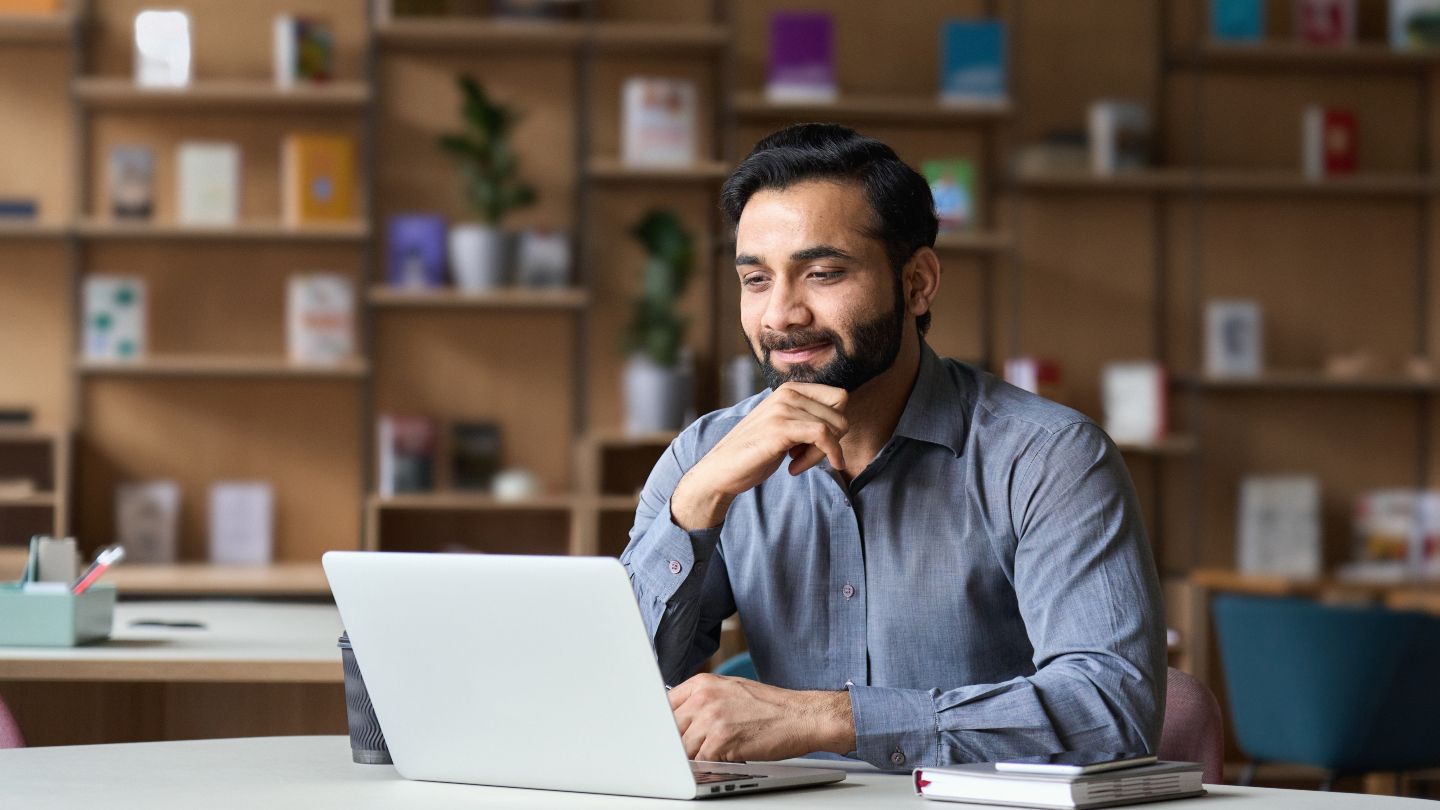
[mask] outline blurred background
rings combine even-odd
[[[188,0],[0,0],[0,566],[18,574],[30,535],[76,536],[85,553],[122,541],[132,557],[115,575],[123,596],[326,596],[317,560],[328,548],[618,555],[647,470],[687,420],[760,390],[740,332],[731,235],[716,210],[718,186],[760,137],[790,122],[833,120],[885,141],[932,181],[943,228],[937,249],[944,271],[930,345],[1095,417],[1115,438],[1138,488],[1165,593],[1173,666],[1196,675],[1232,709],[1241,692],[1296,688],[1236,683],[1211,603],[1216,594],[1260,594],[1381,622],[1440,611],[1440,542],[1435,351],[1439,347],[1435,172],[1440,3],[1427,0],[473,0]],[[1241,741],[1229,734],[1230,778],[1262,759],[1261,783],[1312,786],[1334,771],[1347,789],[1425,792],[1439,732],[1344,725],[1337,710],[1297,719],[1264,715],[1257,724],[1391,738],[1410,756],[1372,762]],[[1365,655],[1322,617],[1293,677],[1354,697],[1391,677],[1376,663],[1335,679],[1327,656]],[[36,743],[146,738],[118,718],[100,731],[77,720]],[[60,699],[41,683],[0,684],[19,715]],[[1435,718],[1435,690],[1422,689],[1389,711]],[[1411,639],[1384,660],[1415,673]]]

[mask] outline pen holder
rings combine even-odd
[[[347,633],[342,633],[337,643],[341,649],[348,723],[353,762],[361,764],[392,764],[386,742]]]
[[[54,588],[31,585],[28,589],[17,582],[0,583],[0,646],[69,647],[108,639],[111,633],[117,590],[111,585],[94,585],[79,595],[72,594],[66,585],[58,583]]]

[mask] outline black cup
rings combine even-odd
[[[392,760],[355,656],[347,632],[343,632],[338,641],[342,656],[348,724],[353,762],[361,764],[391,764]]]

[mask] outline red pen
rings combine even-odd
[[[83,593],[108,570],[110,566],[124,558],[124,547],[114,545],[102,549],[97,555],[94,561],[77,579],[71,589],[72,594],[78,595]]]

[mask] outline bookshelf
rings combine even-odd
[[[87,77],[74,82],[74,96],[82,104],[95,109],[112,110],[163,110],[177,112],[196,110],[259,110],[272,109],[331,110],[359,109],[368,103],[371,91],[365,83],[357,81],[338,81],[313,87],[278,88],[270,79],[197,80],[185,88],[151,88],[137,86],[130,77]]]
[[[951,124],[998,124],[1010,116],[1012,111],[1009,103],[942,104],[933,98],[880,95],[846,95],[831,103],[789,103],[768,101],[761,93],[737,93],[734,104],[736,114],[742,118],[755,119],[841,120],[868,123],[917,123],[937,126]]]
[[[459,290],[405,290],[377,284],[368,292],[371,306],[387,308],[440,308],[508,310],[546,310],[578,312],[588,305],[589,299],[583,290],[571,288],[542,289],[511,288],[481,292],[470,292]]]
[[[134,223],[95,218],[84,218],[77,223],[74,230],[76,236],[85,241],[211,241],[325,243],[365,243],[370,237],[368,222],[363,221],[298,227],[286,225],[278,221],[248,221],[221,227],[185,225],[170,223]]]
[[[74,36],[76,16],[71,13],[57,13],[55,14],[15,15],[0,14],[0,45],[6,46],[17,45],[68,46]]]

